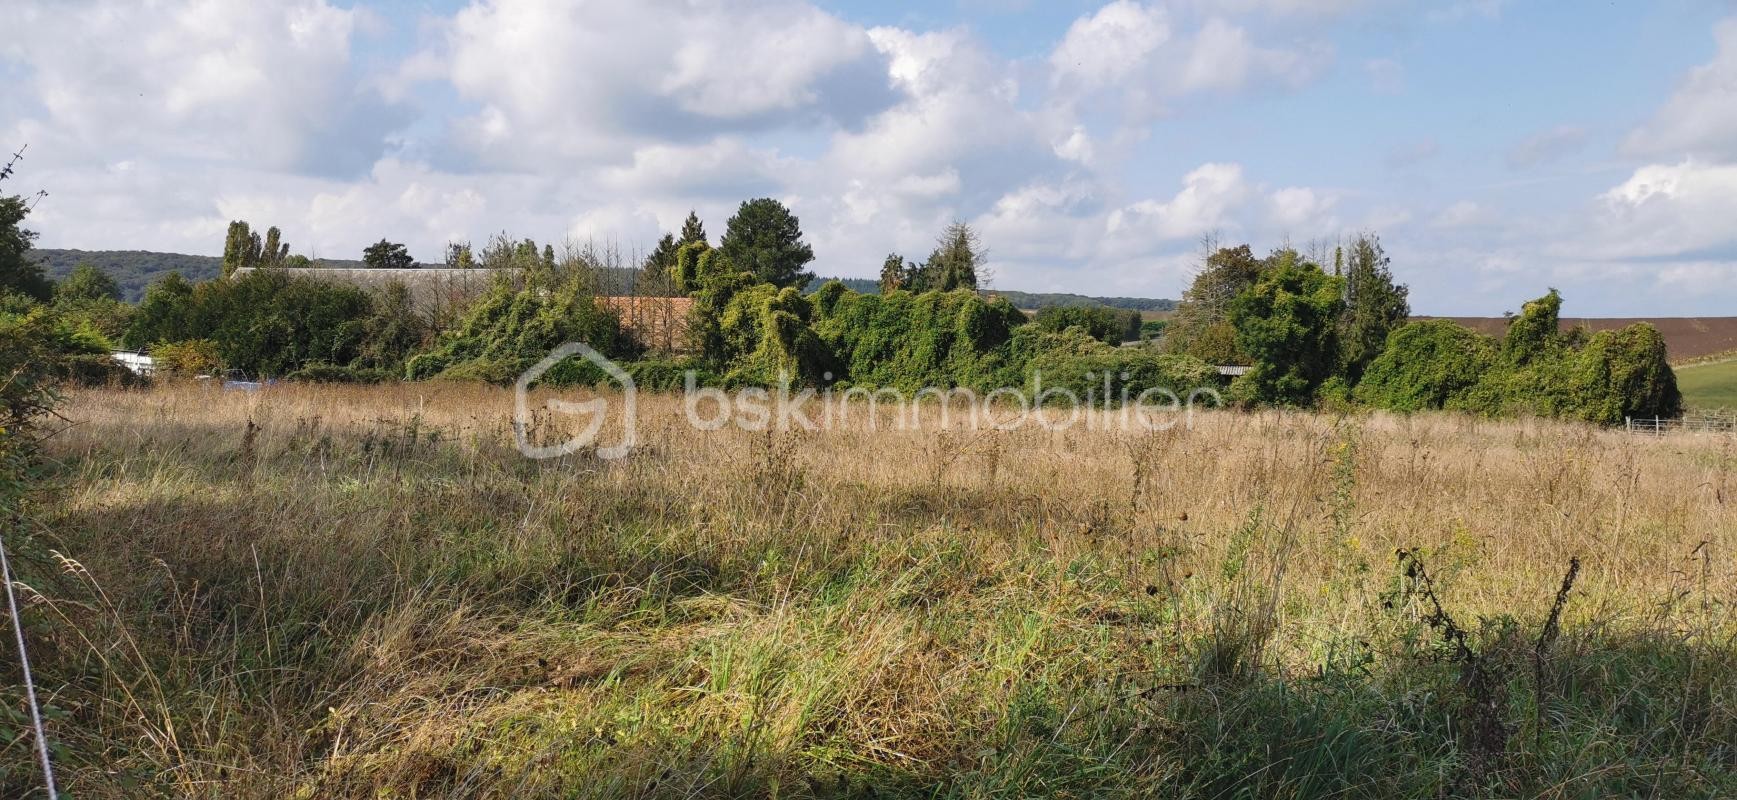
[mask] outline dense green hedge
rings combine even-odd
[[[367,339],[368,320],[374,309],[372,297],[358,288],[290,274],[282,270],[259,270],[240,278],[217,280],[191,285],[174,276],[150,287],[122,340],[130,347],[143,347],[165,342],[205,339],[215,341],[225,366],[261,376],[285,376],[310,363],[348,364],[357,359]]]
[[[1101,345],[1078,352],[1056,349],[1040,353],[1028,363],[1026,388],[1034,398],[1043,391],[1064,390],[1083,400],[1093,397],[1098,405],[1115,406],[1140,400],[1142,393],[1154,389],[1166,389],[1185,400],[1194,389],[1218,387],[1217,368],[1188,355],[1161,353],[1147,347],[1117,347]],[[1147,402],[1162,403],[1169,398],[1147,398]]]
[[[1582,330],[1564,334],[1559,328],[1560,297],[1554,292],[1527,304],[1500,342],[1445,320],[1409,323],[1390,334],[1384,351],[1370,366],[1356,392],[1358,400],[1377,407],[1404,412],[1448,408],[1490,416],[1532,415],[1569,418],[1614,425],[1629,417],[1674,417],[1681,413],[1682,403],[1662,335],[1647,322],[1586,336]]]

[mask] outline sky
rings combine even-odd
[[[379,238],[406,243],[415,258],[438,262],[447,243],[507,235],[646,251],[696,209],[715,240],[740,201],[775,196],[799,215],[822,275],[873,277],[889,252],[920,260],[949,221],[966,220],[984,237],[996,288],[1176,298],[1199,264],[1204,240],[1309,250],[1367,230],[1380,236],[1418,314],[1497,315],[1557,287],[1569,316],[1737,315],[1737,1],[1529,2],[1522,0],[1196,0],[1088,2],[1077,0],[495,0],[471,2],[119,2],[8,0],[0,46],[0,150],[28,146],[8,192],[47,191],[29,220],[41,247],[219,253],[229,220],[280,226],[295,253],[348,259]]]

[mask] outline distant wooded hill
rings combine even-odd
[[[90,263],[112,276],[122,288],[124,299],[134,303],[139,300],[150,283],[173,272],[178,272],[189,281],[202,281],[217,277],[222,269],[220,257],[146,251],[86,251],[75,249],[38,249],[30,251],[29,257],[42,265],[49,276],[57,281],[65,278],[79,263]],[[364,266],[360,261],[322,259],[314,262],[315,266],[335,268],[356,268]]]
[[[43,265],[48,275],[56,280],[64,279],[79,263],[90,263],[115,277],[128,301],[138,302],[148,284],[176,271],[190,281],[207,280],[219,276],[222,261],[219,257],[145,251],[54,249],[31,250],[30,257]],[[1055,306],[1105,306],[1142,311],[1173,311],[1177,301],[1166,299],[1119,297],[1095,297],[1066,293],[1034,293],[995,289],[989,293],[1003,297],[1017,307],[1024,309],[1038,309]],[[879,294],[879,282],[871,279],[840,278],[846,287],[859,293]],[[362,261],[322,259],[314,262],[314,266],[330,268],[362,268]],[[818,278],[809,286],[810,291],[817,290],[828,278]],[[614,283],[629,282],[632,276],[623,274]]]

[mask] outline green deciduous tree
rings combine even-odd
[[[289,245],[281,241],[281,231],[275,226],[270,226],[266,233],[258,256],[259,260],[258,266],[283,266],[289,254]]]
[[[803,241],[799,220],[781,203],[769,197],[743,202],[736,215],[729,219],[719,248],[731,263],[750,272],[760,281],[782,287],[804,288],[813,278],[813,274],[802,269],[815,258],[812,248]]]
[[[903,257],[897,254],[889,254],[884,261],[879,277],[879,285],[881,294],[889,294],[894,291],[905,287],[909,277],[910,268]]]
[[[107,300],[118,301],[121,297],[121,287],[110,275],[90,263],[81,263],[62,281],[55,288],[55,300],[60,301],[93,300]]]
[[[362,259],[368,267],[378,269],[408,269],[415,265],[414,259],[409,255],[405,245],[383,239],[378,242],[365,248]]]
[[[401,373],[405,362],[427,343],[432,333],[426,319],[416,311],[410,290],[403,282],[394,280],[381,289],[374,298],[373,311],[363,322],[363,338],[355,365],[360,367]]]
[[[1169,352],[1190,354],[1208,363],[1222,365],[1249,364],[1249,355],[1237,348],[1235,331],[1230,322],[1231,307],[1237,297],[1254,284],[1268,267],[1268,262],[1255,257],[1248,244],[1234,247],[1212,248],[1177,307],[1175,314],[1165,331],[1164,348]]]
[[[27,256],[36,236],[35,232],[23,228],[23,222],[31,211],[26,199],[19,196],[0,197],[0,293],[13,292],[41,301],[46,301],[52,298],[53,286],[40,267]]]
[[[1038,310],[1034,322],[1040,329],[1059,332],[1071,327],[1078,327],[1093,338],[1112,345],[1118,345],[1126,341],[1138,340],[1140,336],[1141,314],[1136,311],[1117,309],[1100,306],[1052,306]]]
[[[450,242],[447,246],[444,262],[445,267],[451,269],[470,269],[476,266],[471,244],[467,242]]]
[[[126,347],[137,349],[153,345],[160,342],[176,342],[195,338],[199,335],[192,302],[193,286],[178,273],[171,273],[149,285],[133,316],[131,324],[121,339]]]
[[[1230,322],[1235,329],[1237,347],[1254,361],[1250,370],[1233,384],[1233,393],[1242,401],[1264,404],[1311,405],[1320,386],[1335,374],[1338,363],[1338,324],[1343,305],[1340,279],[1325,274],[1317,265],[1303,261],[1293,250],[1276,253],[1273,266],[1263,272],[1255,284],[1237,297],[1231,305]]]
[[[244,221],[231,221],[227,230],[222,262],[222,275],[227,278],[233,275],[236,270],[256,266],[259,260],[263,245],[259,236],[251,230],[250,225]]]

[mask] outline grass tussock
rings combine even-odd
[[[1737,794],[1737,664],[1731,446],[1711,438],[1634,439],[1585,427],[1440,416],[1348,418],[1282,413],[1201,415],[1192,430],[1130,434],[1105,430],[896,432],[858,422],[825,432],[692,431],[676,398],[641,397],[641,450],[628,460],[527,461],[512,448],[511,393],[486,387],[422,384],[225,393],[198,387],[79,392],[70,399],[20,552],[29,626],[64,784],[75,797],[1166,797],[1716,797]],[[0,736],[0,796],[29,796],[34,778],[26,736]],[[532,433],[553,437],[561,421],[540,415]],[[22,712],[8,684],[4,714]]]

